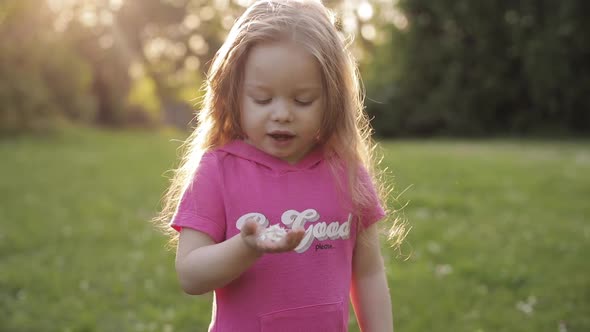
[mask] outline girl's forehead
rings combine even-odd
[[[296,60],[296,63],[305,62],[313,62],[317,61],[308,49],[301,43],[288,40],[281,40],[277,41],[272,41],[256,43],[250,49],[248,53],[248,62],[255,65],[262,65],[269,64],[267,60],[278,61],[283,60],[284,62],[292,60]]]
[[[278,85],[294,85],[301,89],[321,89],[322,85],[322,76],[320,64],[314,56],[299,44],[291,42],[274,42],[270,43],[264,43],[256,45],[250,50],[246,60],[244,69],[245,75],[245,85],[249,87],[268,88]]]

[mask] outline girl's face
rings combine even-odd
[[[320,128],[323,109],[322,78],[319,63],[303,47],[292,42],[283,41],[258,44],[251,49],[245,64],[244,81],[241,92],[241,127],[246,136],[246,142],[269,154],[293,164],[302,159],[315,145]]]

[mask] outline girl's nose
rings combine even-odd
[[[288,102],[280,101],[282,102],[277,102],[274,106],[272,110],[271,118],[273,121],[282,122],[288,122],[292,121],[292,117],[291,104],[290,106]]]

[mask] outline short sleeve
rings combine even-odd
[[[171,227],[178,231],[185,227],[200,231],[208,235],[217,243],[221,242],[225,239],[226,222],[221,173],[217,156],[212,151],[204,154],[192,181],[187,187],[183,193],[182,197],[171,223]]]
[[[361,211],[360,216],[363,227],[366,228],[377,222],[382,219],[386,215],[383,207],[374,184],[367,170],[363,166],[359,171],[359,181],[360,185],[367,194],[367,199],[366,203],[361,207]]]

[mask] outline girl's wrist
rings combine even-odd
[[[256,258],[257,258],[261,257],[264,253],[264,252],[260,250],[255,246],[250,243],[244,234],[240,234],[240,237],[243,244],[248,252],[256,256]]]

